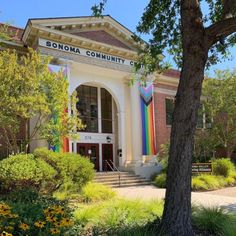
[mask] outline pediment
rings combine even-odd
[[[131,49],[132,51],[132,48],[120,40],[116,38],[110,34],[108,33],[104,30],[93,30],[91,31],[85,31],[71,32],[72,35],[74,35],[89,39],[94,41],[106,44],[113,46],[119,47],[127,49]]]
[[[80,38],[84,38],[85,40],[94,41],[94,43],[107,44],[105,45],[111,46],[122,49],[136,52],[139,46],[133,39],[133,33],[110,16],[105,16],[101,18],[93,17],[72,17],[52,18],[34,19],[30,19],[26,27],[34,27],[42,31],[47,31],[53,35],[57,34],[60,35],[60,32],[63,36],[71,36]],[[27,42],[27,38],[26,32],[23,37]]]

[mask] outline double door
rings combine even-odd
[[[83,156],[87,156],[94,165],[94,169],[97,169],[95,170],[100,171],[99,158],[99,144],[87,143],[77,143],[77,153]],[[113,144],[101,144],[102,152],[102,170],[104,171],[108,171],[112,170],[113,166]]]

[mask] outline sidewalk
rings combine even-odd
[[[227,194],[227,192],[232,192],[236,191],[236,188],[231,191],[229,191],[233,188],[226,188],[228,189],[223,189],[215,191],[207,192],[192,192],[192,203],[196,205],[202,205],[207,207],[220,206],[230,210],[236,212],[236,197],[228,196],[224,196],[221,194]],[[121,196],[130,199],[140,199],[144,200],[159,199],[164,199],[165,193],[165,189],[155,188],[157,187],[151,186],[138,186],[138,187],[116,188],[115,191]],[[233,194],[228,194],[231,195]]]

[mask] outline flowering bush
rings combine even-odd
[[[58,201],[49,196],[43,196],[33,189],[27,189],[17,189],[7,194],[0,195],[0,236],[4,235],[5,236],[26,236],[30,235],[35,236],[66,235],[65,234],[73,224],[73,218],[72,220],[71,210],[67,206],[67,201]]]
[[[5,236],[28,235],[43,235],[47,236],[52,235],[63,235],[67,231],[69,227],[73,226],[74,223],[69,214],[64,207],[60,206],[51,206],[43,210],[43,214],[38,217],[35,221],[31,221],[30,219],[26,219],[15,213],[15,210],[9,205],[1,201],[0,206],[0,236]]]

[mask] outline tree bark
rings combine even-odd
[[[191,174],[192,159],[194,144],[194,136],[197,120],[197,113],[200,102],[200,99],[205,66],[207,59],[207,54],[208,50],[204,34],[204,28],[201,22],[201,13],[199,8],[194,3],[197,1],[188,1],[188,5],[182,4],[181,8],[182,22],[182,28],[183,62],[180,79],[176,97],[172,128],[171,132],[169,157],[168,164],[166,190],[165,203],[162,223],[160,228],[161,234],[175,236],[189,236],[194,235],[191,223]]]

